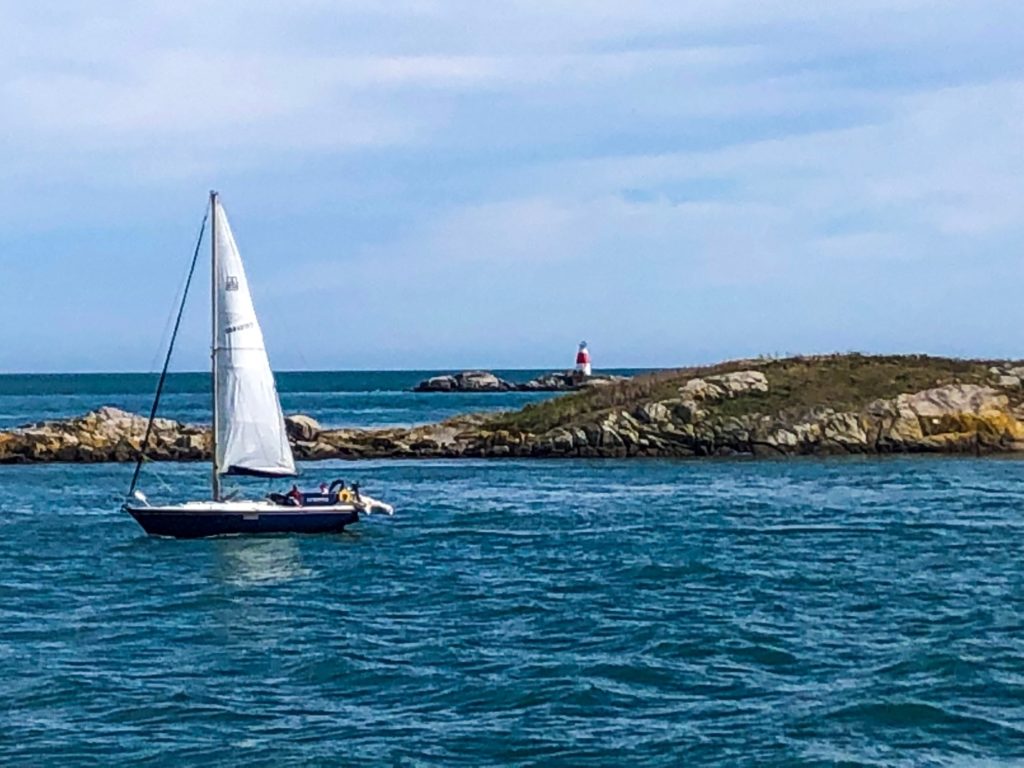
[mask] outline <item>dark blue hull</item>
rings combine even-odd
[[[149,535],[179,538],[194,538],[246,534],[274,534],[278,533],[313,534],[339,533],[347,526],[358,521],[360,515],[354,510],[286,509],[245,513],[204,510],[164,509],[152,507],[134,507],[126,506],[125,509]]]

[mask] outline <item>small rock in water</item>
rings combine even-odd
[[[480,391],[506,391],[515,389],[515,385],[502,379],[487,371],[464,371],[457,374],[436,376],[420,382],[414,387],[414,391],[423,392]]]

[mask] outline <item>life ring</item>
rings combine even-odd
[[[340,503],[348,503],[352,501],[353,497],[352,493],[350,492],[348,488],[342,488],[338,493],[337,498]]]

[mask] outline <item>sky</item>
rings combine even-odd
[[[389,0],[72,2],[0,0],[0,371],[152,371],[157,365],[211,187],[219,190],[243,256],[273,366],[278,369],[568,367],[580,339],[588,340],[596,367],[676,366],[742,356],[828,352],[920,352],[977,357],[1024,357],[1024,4],[1016,0],[657,1],[639,0]],[[175,369],[203,370],[209,358],[208,261],[203,260],[174,357]]]

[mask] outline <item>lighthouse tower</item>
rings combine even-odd
[[[591,361],[589,352],[586,341],[580,342],[576,358],[575,372],[579,375],[587,377],[591,376]]]

